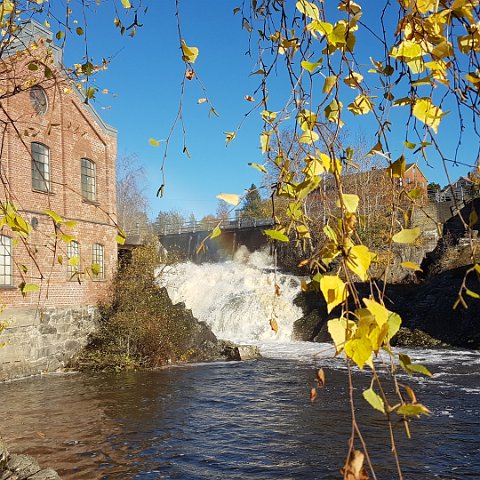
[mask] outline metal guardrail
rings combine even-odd
[[[233,230],[247,228],[253,228],[273,225],[273,220],[270,218],[264,219],[240,218],[238,219],[228,219],[220,222],[220,220],[204,222],[200,221],[192,222],[187,222],[177,225],[165,225],[156,232],[161,236],[186,233],[205,232],[213,230],[219,223],[222,230]]]

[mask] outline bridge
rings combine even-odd
[[[250,251],[257,250],[268,245],[267,237],[263,233],[264,229],[272,228],[274,221],[270,218],[259,219],[249,218],[238,218],[234,219],[226,219],[220,223],[222,234],[215,238],[206,240],[204,244],[205,248],[198,252],[199,247],[205,239],[219,224],[219,221],[209,222],[187,222],[183,224],[163,226],[158,233],[161,244],[170,252],[185,255],[190,259],[196,261],[217,261],[231,259],[239,247],[244,246]]]

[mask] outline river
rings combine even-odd
[[[256,266],[242,262],[243,288],[227,266],[215,272],[213,267],[195,272],[196,266],[186,265],[173,276],[193,282],[183,299],[200,319],[206,310],[213,316],[209,323],[229,336],[258,344],[265,358],[254,361],[185,365],[152,371],[109,374],[58,373],[0,384],[3,409],[1,432],[12,450],[37,456],[42,465],[55,467],[64,479],[167,479],[202,480],[337,479],[345,457],[350,429],[347,374],[342,358],[333,358],[331,346],[324,344],[297,343],[286,340],[292,315],[290,303],[269,305],[262,293],[257,296],[253,291],[263,289],[261,282],[280,284],[283,296],[288,297],[290,288],[298,289],[298,281],[287,276],[279,277],[257,259]],[[480,352],[452,350],[405,350],[415,361],[428,366],[433,374],[432,378],[402,376],[401,381],[414,387],[418,400],[431,409],[431,416],[414,420],[411,425],[412,439],[407,439],[400,424],[396,430],[401,461],[406,480],[480,479]],[[354,374],[356,410],[379,480],[396,478],[383,415],[369,406],[360,395],[370,382],[369,373],[356,370]],[[217,301],[233,303],[239,319],[233,332],[221,319],[233,314],[223,309],[223,315],[213,314],[207,297],[212,288],[210,282],[216,283]],[[326,371],[326,384],[313,403],[309,398],[310,388],[315,385],[315,372],[320,366]],[[263,326],[272,313],[279,321],[279,338],[272,338],[272,330]],[[173,298],[181,290],[169,280]],[[258,312],[260,319],[247,312]]]

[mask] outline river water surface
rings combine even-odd
[[[117,479],[246,480],[337,479],[345,458],[351,428],[347,373],[344,361],[333,356],[331,345],[290,342],[292,325],[302,312],[292,304],[301,284],[292,276],[277,274],[265,256],[254,254],[220,265],[195,265],[187,263],[163,273],[161,279],[174,302],[182,301],[221,338],[257,344],[265,358],[256,361],[187,365],[154,371],[113,374],[53,374],[0,385],[3,418],[0,430],[12,450],[36,455],[43,465],[56,468],[64,479]],[[418,400],[431,410],[432,416],[412,421],[413,439],[407,440],[402,423],[395,428],[402,466],[407,480],[452,479],[480,479],[480,352],[454,350],[419,350],[407,352],[413,360],[430,367],[433,378],[402,376],[400,380],[414,389]],[[396,479],[384,417],[363,400],[360,393],[370,385],[370,373],[355,370],[353,376],[355,386],[356,412],[379,480]],[[315,402],[310,402],[309,393],[318,367],[324,367],[327,385],[319,391]],[[274,333],[268,322],[274,317],[280,330]]]

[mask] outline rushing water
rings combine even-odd
[[[337,479],[345,457],[350,430],[347,375],[342,359],[333,357],[330,345],[286,342],[296,311],[289,303],[279,304],[277,296],[270,293],[276,283],[286,297],[298,288],[298,281],[286,276],[275,276],[264,260],[259,257],[218,267],[184,265],[168,280],[170,288],[202,319],[208,321],[218,331],[237,339],[255,341],[266,358],[256,361],[188,365],[153,371],[116,374],[57,374],[32,378],[0,385],[3,413],[1,431],[11,449],[37,456],[42,464],[55,467],[64,479],[143,479],[222,480]],[[401,381],[414,387],[418,400],[431,408],[432,416],[412,422],[413,439],[407,440],[400,424],[395,430],[406,480],[480,479],[480,353],[456,350],[411,350],[408,355],[431,368],[434,378],[402,377]],[[361,397],[361,392],[371,382],[368,372],[355,372],[354,376],[357,416],[364,433],[379,480],[396,478],[389,449],[387,430],[382,414],[371,409]],[[310,402],[309,395],[317,367],[324,367],[327,380],[316,401]],[[273,309],[280,326],[279,337],[273,336],[268,324]],[[226,316],[235,320],[235,310],[241,318],[232,330],[222,319]],[[225,302],[233,308],[224,307],[222,316],[209,303]],[[184,282],[192,282],[180,295]]]

